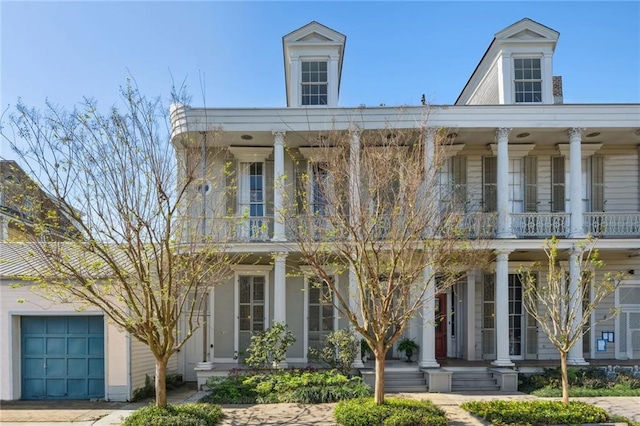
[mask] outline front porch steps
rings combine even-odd
[[[479,391],[489,391],[493,392],[500,391],[500,387],[492,372],[486,370],[486,369],[482,371],[478,370],[474,371],[453,371],[451,379],[451,391],[454,392]]]
[[[385,393],[409,393],[428,392],[427,383],[423,372],[417,369],[415,370],[395,370],[385,370]]]

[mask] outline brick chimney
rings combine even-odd
[[[553,103],[556,104],[563,104],[563,95],[562,80],[562,76],[553,76],[552,78],[553,90]]]

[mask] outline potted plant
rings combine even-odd
[[[413,339],[406,337],[400,340],[397,347],[398,351],[404,352],[407,358],[406,362],[411,362],[411,358],[414,352],[418,353],[419,346]]]

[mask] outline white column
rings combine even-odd
[[[275,322],[287,324],[286,317],[286,261],[287,253],[280,252],[273,254],[274,262],[274,313],[273,317]],[[284,368],[288,366],[286,359],[280,363],[279,367]]]
[[[583,212],[582,189],[582,165],[581,144],[583,128],[570,128],[568,131],[569,138],[570,174],[570,223],[570,237],[575,238],[584,238],[585,234],[583,228]]]
[[[492,362],[493,365],[504,367],[514,365],[510,359],[509,350],[509,326],[508,269],[508,256],[511,250],[501,250],[497,253],[496,276],[495,301],[495,323],[496,345],[496,360]]]
[[[508,141],[508,136],[511,130],[510,128],[498,128],[496,133],[497,137],[497,198],[498,220],[498,225],[497,238],[515,238],[515,235],[512,233],[508,190],[509,168]]]
[[[434,301],[435,297],[435,279],[432,267],[428,266],[423,270],[423,280],[426,286],[426,290],[423,296],[422,307],[423,326],[422,331],[422,347],[420,351],[420,357],[419,366],[422,368],[437,368],[440,366],[436,360],[435,355],[435,305]]]
[[[426,129],[424,140],[424,147],[425,195],[425,202],[428,203],[424,210],[425,214],[430,214],[430,212],[439,212],[440,209],[439,204],[437,172],[435,168],[435,140],[437,129],[432,127]],[[429,223],[429,229],[426,229],[426,235],[431,236],[434,234],[433,224]]]
[[[350,220],[351,224],[356,224],[361,220],[360,201],[360,188],[361,184],[360,179],[360,149],[361,145],[360,140],[360,130],[355,128],[350,130],[351,144],[350,142],[349,173],[349,186],[350,194],[349,198],[350,208]]]
[[[358,286],[356,274],[353,265],[350,265],[349,272],[349,307],[351,311],[355,314],[360,312],[359,306],[360,302],[359,297]],[[357,348],[356,358],[352,364],[352,368],[364,368],[364,364],[362,361],[361,345],[358,345]],[[359,336],[352,327],[351,327],[355,334]],[[361,315],[357,314],[358,319],[360,319]]]
[[[271,241],[286,241],[285,225],[284,220],[284,190],[285,186],[284,155],[284,143],[285,131],[274,131],[274,189],[274,234]]]
[[[582,295],[580,279],[581,278],[580,261],[581,251],[576,249],[572,249],[569,255],[569,293],[570,297],[569,308],[573,314],[572,327],[572,334],[579,330],[582,320]],[[568,355],[567,363],[570,365],[588,365],[583,356],[583,340],[581,336],[570,349]]]
[[[467,335],[466,344],[466,360],[475,360],[476,324],[475,300],[476,294],[476,286],[475,282],[476,276],[475,268],[467,271],[467,285],[466,328]]]

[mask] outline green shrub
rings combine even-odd
[[[444,412],[430,401],[424,400],[414,400],[390,397],[386,399],[383,405],[376,405],[373,398],[358,398],[338,403],[334,412],[334,417],[339,424],[347,426],[427,426],[444,426],[448,423]]]
[[[573,401],[566,405],[559,401],[513,401],[494,400],[490,401],[481,401],[467,402],[460,404],[462,408],[496,425],[509,424],[532,424],[541,425],[564,424],[600,423],[609,421],[609,417],[606,411],[598,407],[580,402]]]
[[[141,408],[135,411],[123,421],[123,426],[202,426],[215,425],[222,419],[223,415],[221,408],[217,405],[204,403],[189,403],[178,405],[169,405],[165,408],[161,408],[154,406],[149,406]]]
[[[331,369],[336,369],[347,376],[351,370],[351,366],[356,358],[359,348],[359,340],[351,330],[345,329],[340,329],[329,334],[324,338],[322,348],[319,350],[309,346],[309,359],[313,361],[326,363]]]
[[[243,361],[246,365],[256,370],[277,368],[280,363],[285,359],[287,349],[295,343],[296,339],[294,335],[288,328],[288,326],[282,323],[274,322],[273,326],[264,331],[255,333],[251,336],[251,342],[246,351],[248,355]]]
[[[241,403],[319,403],[334,402],[346,399],[369,396],[372,390],[358,377],[349,378],[334,371],[324,371],[320,372],[296,370],[272,374],[235,375],[224,378],[210,378],[206,384],[213,392],[200,400],[203,402],[236,404]]]
[[[200,402],[204,402],[220,404],[224,403],[241,404],[250,404],[256,402],[257,393],[255,390],[255,384],[248,382],[246,383],[248,376],[242,375],[230,375],[227,377],[212,377],[208,379],[206,385],[213,392],[202,398]]]

